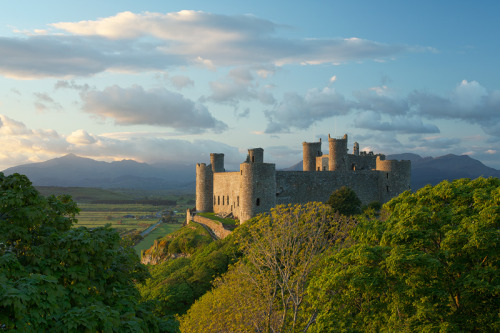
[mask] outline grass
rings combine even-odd
[[[221,222],[224,226],[232,227],[236,227],[239,223],[238,220],[226,218],[222,218],[218,216],[213,213],[206,212],[204,213],[197,213],[197,215],[204,217]]]
[[[138,244],[133,248],[140,257],[141,251],[150,248],[153,244],[156,239],[160,239],[166,235],[176,231],[182,227],[182,223],[174,224],[165,223],[160,225],[154,230],[150,233]]]

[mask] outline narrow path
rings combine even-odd
[[[159,220],[157,223],[151,226],[142,232],[140,233],[141,237],[144,237],[155,229],[158,225],[162,223],[162,220]]]

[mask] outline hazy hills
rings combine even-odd
[[[411,160],[412,164],[411,177],[411,186],[414,191],[428,184],[434,185],[444,180],[452,180],[462,178],[469,178],[474,179],[481,176],[488,177],[500,177],[500,171],[486,166],[478,160],[474,159],[467,155],[458,155],[450,154],[438,157],[422,157],[416,154],[410,153],[387,155],[385,159],[406,160]],[[300,162],[284,170],[293,171],[302,171],[302,160]]]
[[[77,156],[73,154],[69,154],[62,157],[49,160],[44,162],[27,164],[9,168],[3,171],[6,175],[14,173],[26,174],[35,186],[87,187],[114,188],[159,189],[164,189],[194,187],[195,175],[195,165],[175,165],[155,166],[130,160],[125,160],[113,162],[105,162]]]
[[[155,189],[195,189],[195,165],[151,165],[130,160],[125,160],[114,162],[103,162],[70,154],[62,157],[49,160],[45,162],[27,164],[9,168],[3,171],[6,174],[19,173],[27,175],[35,186],[88,187],[110,188]],[[480,176],[489,177],[489,176],[500,177],[500,171],[486,166],[481,162],[466,155],[459,156],[451,154],[438,157],[422,157],[416,154],[406,153],[402,154],[388,155],[387,159],[412,160],[412,172],[411,183],[414,190],[429,184],[434,185],[445,179],[451,180],[461,178],[476,178]],[[302,161],[284,170],[302,170]]]

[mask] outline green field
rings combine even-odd
[[[165,223],[160,225],[135,246],[136,251],[140,255],[141,250],[151,247],[155,239],[160,238],[180,228],[185,219],[185,211],[194,206],[195,195],[184,191],[178,194],[171,191],[153,191],[126,189],[109,190],[94,188],[72,187],[36,187],[43,196],[70,194],[81,210],[77,217],[78,221],[74,227],[82,226],[91,228],[104,226],[109,224],[122,235],[133,232],[141,232],[158,222],[161,218],[161,212],[167,213],[174,212],[172,218],[179,223]],[[134,201],[149,201],[166,200],[173,203],[169,205],[145,204],[134,203]],[[113,201],[121,203],[94,203],[100,201]]]
[[[179,229],[182,227],[182,223],[174,224],[165,224],[160,225],[154,230],[150,233],[138,244],[134,248],[137,254],[140,256],[142,250],[145,250],[151,247],[156,239],[158,239]]]

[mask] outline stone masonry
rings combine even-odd
[[[326,202],[332,192],[346,185],[355,191],[364,205],[376,201],[383,203],[405,191],[410,189],[410,161],[384,160],[386,155],[360,152],[358,142],[354,143],[353,154],[348,154],[346,133],[342,138],[333,138],[329,136],[329,155],[322,155],[321,142],[303,143],[303,171],[277,171],[274,164],[264,162],[262,148],[249,149],[246,161],[240,164],[240,170],[235,172],[226,172],[224,168],[224,155],[211,153],[211,164],[200,163],[196,167],[196,210],[200,212],[230,213],[243,222],[280,204],[306,203],[312,201]]]

